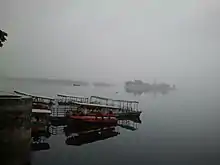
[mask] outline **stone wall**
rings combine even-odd
[[[0,95],[0,148],[0,152],[2,160],[0,160],[0,164],[17,165],[22,164],[27,161],[28,157],[30,153],[31,133],[31,125],[30,120],[32,105],[32,98],[10,95]]]

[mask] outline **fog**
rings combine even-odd
[[[219,62],[220,58],[219,54],[220,50],[219,44],[220,28],[220,4],[218,0],[139,0],[113,0],[109,1],[99,0],[45,0],[21,0],[17,1],[9,0],[2,0],[0,7],[0,28],[8,33],[8,40],[0,50],[0,73],[2,76],[19,77],[36,77],[109,81],[121,81],[133,79],[140,79],[157,78],[162,80],[168,77],[203,77],[207,78],[219,76],[218,71],[220,68]]]

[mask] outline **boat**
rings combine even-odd
[[[115,125],[117,124],[117,120],[116,117],[108,117],[103,115],[103,116],[86,115],[81,116],[75,115],[74,115],[69,117],[71,118],[69,119],[75,119],[73,120],[79,121],[91,123],[98,124],[111,124]]]
[[[106,106],[98,104],[79,103],[78,103],[76,103],[77,107],[77,110],[75,111],[71,111],[67,112],[66,116],[70,119],[72,120],[84,122],[96,124],[117,124],[117,120],[115,115],[112,110],[116,108],[117,107],[110,106]]]
[[[73,84],[73,86],[80,86],[80,84]]]
[[[32,98],[33,100],[33,102],[42,102],[43,103],[54,104],[55,99],[50,97],[35,95],[30,94],[23,92],[19,91],[15,91],[13,92],[17,95],[28,96]]]

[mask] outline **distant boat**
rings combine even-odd
[[[73,84],[73,86],[80,86],[80,84]]]

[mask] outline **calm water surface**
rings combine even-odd
[[[84,96],[97,95],[122,99],[132,99],[140,101],[140,108],[143,112],[141,118],[142,124],[135,124],[138,130],[132,131],[118,126],[116,129],[120,134],[111,138],[90,143],[79,146],[67,145],[65,142],[67,138],[61,127],[57,128],[58,132],[56,135],[52,135],[44,141],[50,144],[50,149],[42,151],[38,151],[32,152],[31,165],[46,165],[50,164],[57,165],[69,164],[80,165],[125,164],[129,165],[138,164],[164,164],[176,164],[184,164],[188,165],[203,164],[211,165],[213,164],[220,165],[220,131],[219,127],[220,123],[220,95],[218,86],[213,87],[213,85],[208,83],[194,83],[186,85],[177,85],[178,89],[165,95],[156,94],[151,94],[136,96],[124,92],[123,86],[119,86],[108,88],[76,87],[27,81],[5,81],[1,80],[0,89],[11,91],[15,89],[35,94],[50,96],[54,96],[58,93],[78,95]],[[119,94],[115,93],[119,90]]]

